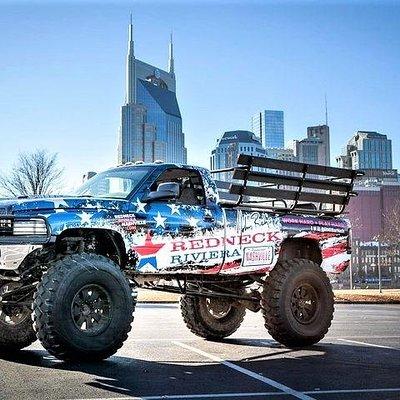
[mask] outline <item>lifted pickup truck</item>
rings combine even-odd
[[[334,309],[332,290],[326,273],[341,273],[349,265],[349,223],[338,217],[354,193],[353,181],[360,172],[350,170],[240,155],[237,167],[213,172],[231,176],[229,192],[219,191],[210,171],[199,167],[171,164],[125,164],[98,174],[83,185],[74,196],[46,198],[19,198],[0,202],[0,352],[12,353],[31,344],[37,337],[51,354],[61,359],[103,359],[112,355],[122,346],[131,328],[136,300],[137,287],[180,293],[182,318],[193,333],[210,340],[220,340],[238,330],[247,309],[256,312],[262,310],[268,332],[279,342],[289,347],[308,346],[321,340],[330,326]]]

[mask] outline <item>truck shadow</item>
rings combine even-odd
[[[33,367],[31,372],[27,370],[27,376],[35,376],[36,384],[40,386],[40,380],[36,375],[37,368],[47,368],[60,371],[60,376],[68,376],[69,371],[87,374],[81,378],[76,378],[80,384],[74,389],[73,397],[99,397],[114,393],[129,396],[138,396],[210,393],[224,393],[274,390],[263,383],[232,370],[223,365],[198,356],[191,358],[192,354],[182,350],[181,356],[177,356],[181,350],[178,346],[173,360],[162,359],[162,351],[157,352],[157,361],[119,356],[114,356],[105,361],[96,363],[78,362],[63,362],[56,359],[43,350],[23,350],[11,355],[1,355],[2,359],[8,362],[20,364],[22,369]],[[400,352],[395,350],[346,344],[324,343],[300,350],[291,350],[273,343],[269,346],[263,339],[257,347],[257,340],[231,339],[222,343],[233,345],[230,354],[242,354],[244,346],[250,346],[247,357],[238,356],[228,360],[242,367],[301,391],[320,389],[357,389],[398,387],[398,372],[400,368]],[[195,348],[204,348],[196,342]]]

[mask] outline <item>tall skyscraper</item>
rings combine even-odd
[[[330,166],[330,148],[329,127],[326,125],[320,125],[307,128],[307,137],[299,141],[298,140],[294,141],[295,156],[299,162]]]
[[[377,184],[394,183],[398,182],[398,174],[396,169],[392,169],[392,147],[391,140],[385,135],[370,131],[357,131],[351,138],[343,150],[341,155],[337,156],[336,160],[339,167],[357,169],[364,171],[364,176],[358,179],[359,183],[369,186]]]
[[[388,136],[372,131],[358,131],[351,137],[341,155],[335,158],[339,167],[358,169],[365,170],[369,169],[390,170],[392,169],[392,149],[391,140],[386,137]]]
[[[264,110],[260,112],[255,114],[251,119],[251,130],[260,140],[262,144],[265,148],[284,148],[284,112],[276,110]]]
[[[121,123],[118,144],[118,163],[133,161],[153,162],[159,159],[166,162],[187,163],[187,154],[184,142],[184,134],[182,130],[182,119],[176,95],[176,81],[174,67],[173,43],[171,34],[169,46],[169,66],[167,71],[161,69],[137,59],[134,53],[133,27],[132,20],[129,25],[128,50],[126,65],[126,100],[121,109]]]

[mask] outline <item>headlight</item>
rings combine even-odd
[[[47,228],[46,224],[44,220],[40,218],[34,219],[35,218],[27,220],[14,220],[13,229],[13,235],[47,235]]]

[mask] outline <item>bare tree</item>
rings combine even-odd
[[[384,225],[382,235],[382,239],[391,245],[397,247],[395,248],[400,248],[400,199],[397,199],[393,205],[390,209],[387,214],[384,215]]]
[[[49,195],[60,188],[63,169],[58,167],[57,154],[51,154],[46,150],[40,149],[29,153],[20,153],[18,159],[9,175],[0,175],[0,189],[6,195],[10,195],[15,197],[20,196]]]

